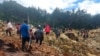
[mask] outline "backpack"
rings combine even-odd
[[[36,38],[40,39],[43,38],[43,31],[39,29],[34,33],[35,37]]]

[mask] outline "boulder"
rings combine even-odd
[[[78,37],[74,35],[76,34],[73,33],[68,33],[64,34],[67,35],[70,39],[78,41]]]

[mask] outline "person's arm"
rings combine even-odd
[[[41,34],[44,41],[44,34],[42,30]]]
[[[30,29],[28,25],[27,26],[27,30],[29,34],[29,38],[30,36]]]
[[[19,29],[20,33],[20,40],[22,37],[21,31],[22,27],[21,25]]]

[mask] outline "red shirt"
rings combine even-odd
[[[50,30],[51,30],[49,25],[46,25],[45,30],[45,32],[50,32]]]

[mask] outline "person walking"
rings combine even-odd
[[[13,27],[12,23],[8,20],[7,23],[6,35],[12,36],[10,35],[12,35],[12,31]]]
[[[43,31],[40,26],[38,26],[36,32],[34,34],[36,39],[36,43],[40,42],[39,45],[43,45],[42,44],[44,38],[43,33]]]
[[[22,51],[25,51],[26,50],[26,46],[25,45],[27,41],[29,43],[30,38],[29,29],[28,22],[27,21],[23,21],[25,22],[21,25],[20,30],[21,37],[22,41]]]
[[[60,29],[56,28],[55,27],[54,32],[56,36],[57,39],[60,35]]]
[[[48,35],[49,34],[51,29],[49,25],[47,24],[46,23],[45,30],[46,35]]]

